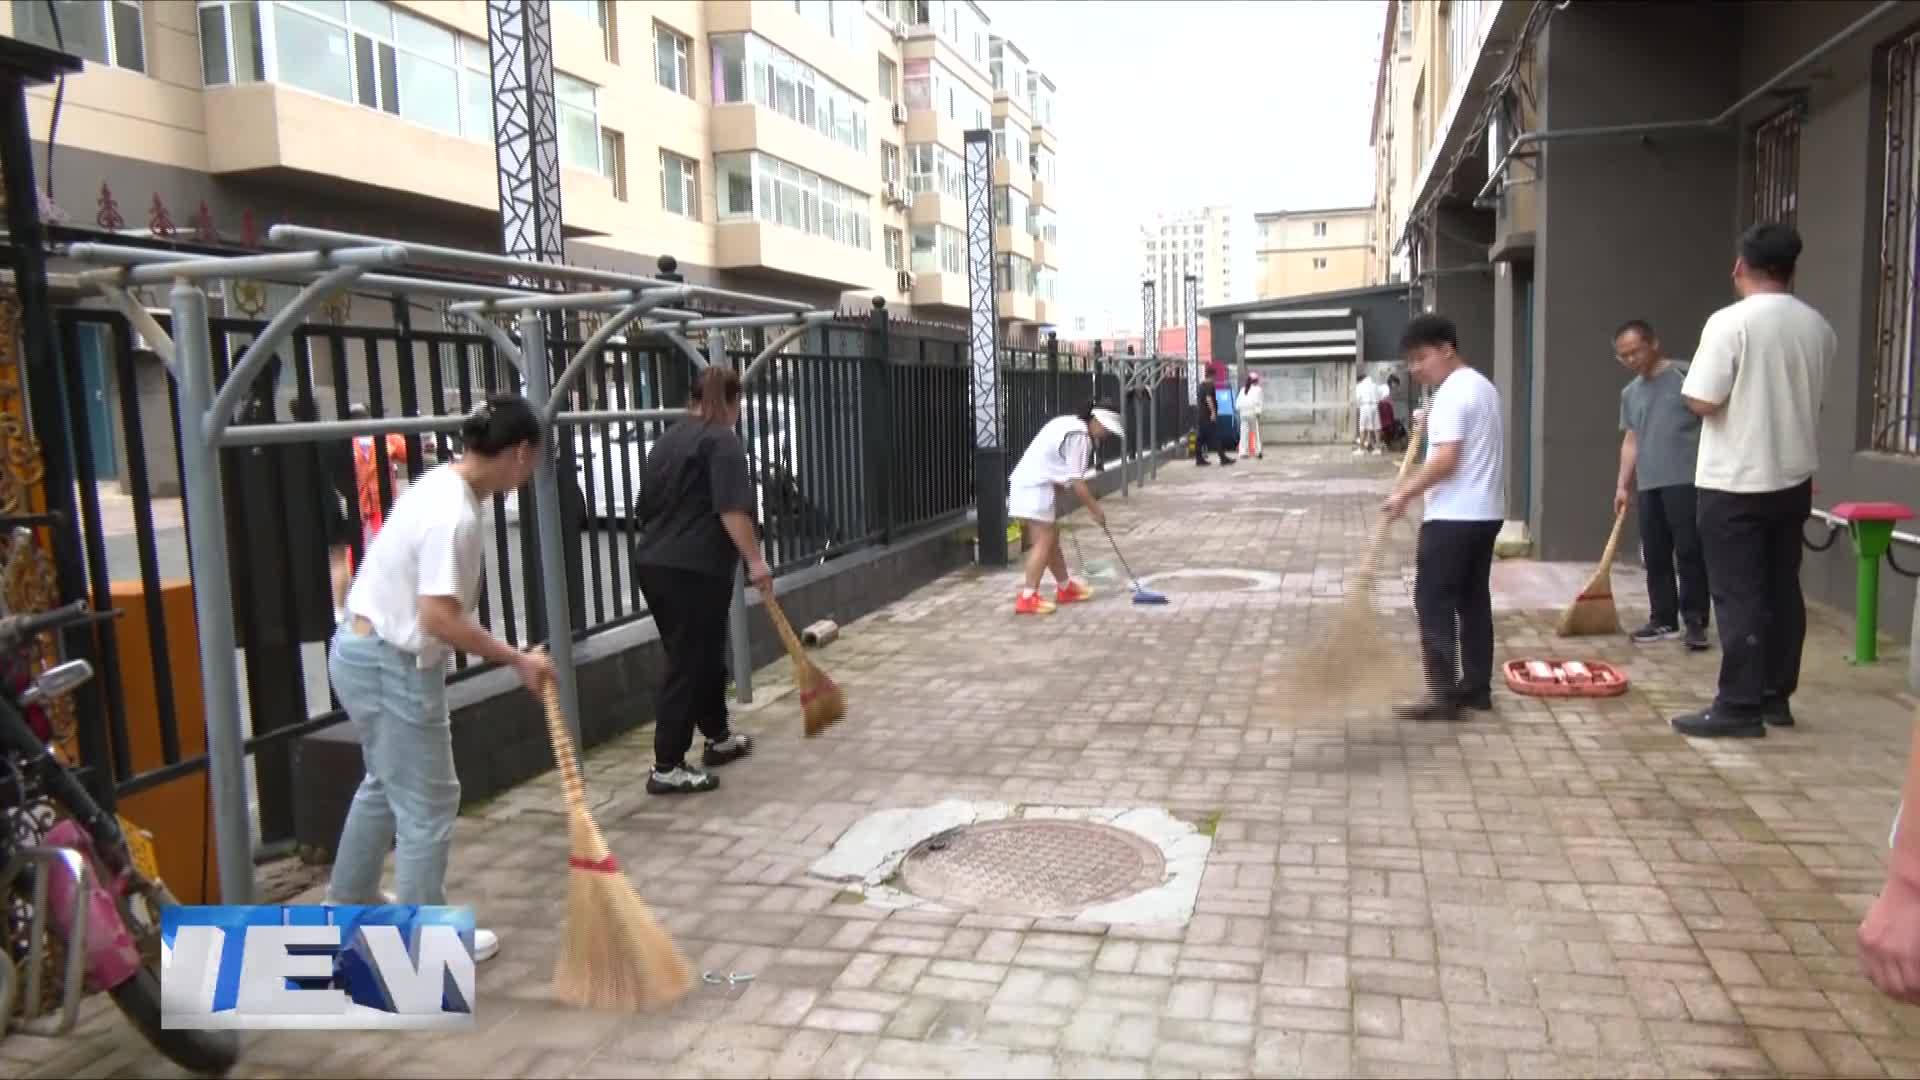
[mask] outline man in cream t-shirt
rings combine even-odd
[[[1697,459],[1698,521],[1723,650],[1717,693],[1707,708],[1672,719],[1674,729],[1689,736],[1765,736],[1767,726],[1792,726],[1791,698],[1796,689],[1807,622],[1801,585],[1802,527],[1811,510],[1811,479],[1818,466],[1817,425],[1827,373],[1838,347],[1830,322],[1790,291],[1802,241],[1790,225],[1754,225],[1742,235],[1732,277],[1740,300],[1714,313],[1706,323],[1681,391],[1689,409],[1703,418]]]

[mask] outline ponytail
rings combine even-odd
[[[530,403],[518,394],[502,393],[490,397],[479,405],[462,423],[460,434],[466,451],[490,457],[524,444],[539,445],[542,441],[538,419]]]

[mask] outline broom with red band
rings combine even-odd
[[[845,694],[830,677],[812,662],[773,595],[763,593],[763,602],[794,664],[796,683],[799,689],[806,737],[812,737],[846,717]]]
[[[629,1010],[675,1002],[692,986],[691,966],[619,868],[587,806],[584,785],[554,683],[550,680],[542,691],[552,748],[562,775],[563,791],[568,810],[571,851],[569,860],[567,913],[554,978],[555,995],[564,1002],[582,1008]]]

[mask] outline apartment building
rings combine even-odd
[[[1256,251],[1260,269],[1257,298],[1268,299],[1355,288],[1368,284],[1371,248],[1369,233],[1375,215],[1371,206],[1262,212],[1253,215],[1259,245]]]
[[[1412,0],[1397,0],[1384,5],[1385,19],[1368,142],[1374,154],[1374,192],[1367,229],[1369,249],[1365,283],[1371,285],[1409,280],[1410,272],[1404,250],[1395,252],[1410,208],[1410,184],[1424,156],[1430,124],[1415,128],[1413,102],[1417,97],[1425,103],[1424,67],[1413,62],[1420,52],[1415,45],[1415,19]]]
[[[1609,355],[1611,333],[1626,318],[1647,319],[1674,358],[1691,356],[1706,318],[1733,299],[1728,279],[1740,230],[1757,221],[1791,222],[1804,240],[1795,291],[1829,319],[1839,338],[1838,356],[1823,391],[1815,507],[1856,500],[1911,500],[1920,483],[1920,362],[1913,317],[1920,274],[1920,182],[1920,10],[1913,5],[1832,0],[1818,4],[1627,3],[1565,6],[1511,1],[1413,5],[1411,77],[1419,100],[1410,117],[1418,146],[1407,227],[1397,241],[1413,258],[1422,303],[1456,318],[1467,357],[1495,380],[1507,411],[1510,515],[1526,523],[1540,557],[1582,560],[1596,557],[1608,534],[1619,432],[1612,405],[1627,377]],[[1849,611],[1855,592],[1854,555],[1845,540],[1805,557],[1808,595]],[[1899,635],[1911,624],[1915,589],[1909,579],[1886,573],[1879,598],[1882,629]],[[1623,56],[1633,56],[1633,78],[1619,77]]]
[[[1002,312],[1011,324],[1048,321],[1059,252],[1054,221],[1054,86],[1014,44],[993,36],[985,13],[965,0],[551,0],[564,227],[572,260],[651,273],[658,255],[675,255],[689,279],[830,304],[884,296],[896,311],[951,322],[965,318],[963,132],[993,129]],[[250,217],[261,230],[283,218],[492,250],[499,244],[486,4],[481,0],[66,0],[56,6],[66,47],[92,62],[65,86],[52,168],[54,202],[72,219],[95,220],[104,184],[130,229],[142,229],[156,198],[182,227],[199,209],[230,239]],[[0,32],[53,46],[55,29],[43,0],[14,0],[0,7]],[[52,87],[31,97],[32,129],[44,140],[54,112]]]
[[[1162,212],[1141,229],[1143,280],[1154,280],[1159,327],[1185,324],[1185,277],[1190,273],[1198,279],[1200,307],[1228,302],[1232,295],[1233,232],[1231,208],[1216,206],[1177,212]]]

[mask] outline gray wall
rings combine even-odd
[[[1490,378],[1495,378],[1493,270],[1487,263],[1487,252],[1493,238],[1493,213],[1448,206],[1435,213],[1436,223],[1433,234],[1436,273],[1427,282],[1427,295],[1435,313],[1451,318],[1457,327],[1460,352],[1471,365]]]
[[[1729,206],[1735,189],[1736,155],[1732,139],[1708,135],[1641,141],[1565,141],[1545,145],[1539,193],[1532,433],[1532,529],[1540,558],[1595,560],[1608,539],[1619,440],[1617,400],[1627,376],[1611,356],[1610,334],[1621,321],[1635,317],[1650,320],[1673,356],[1690,356],[1705,318],[1732,298],[1727,278],[1735,236]],[[1715,114],[1735,100],[1737,50],[1729,46],[1729,21],[1739,17],[1733,5],[1621,3],[1571,6],[1556,13],[1543,36],[1542,125],[1549,130],[1698,118]]]

